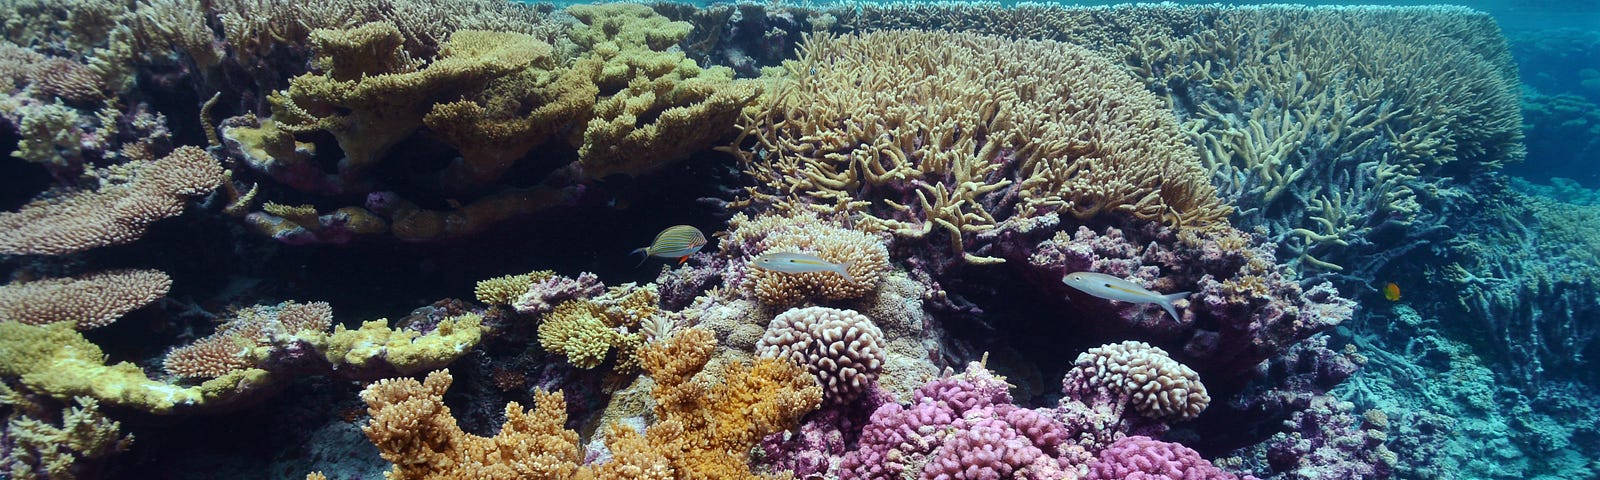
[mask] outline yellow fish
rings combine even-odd
[[[666,229],[659,233],[649,246],[636,249],[630,254],[644,253],[646,257],[640,261],[641,266],[649,257],[677,258],[680,265],[686,262],[687,258],[696,253],[707,244],[707,239],[697,228],[687,225],[677,225]]]
[[[1393,302],[1398,301],[1401,297],[1401,292],[1399,287],[1396,283],[1390,282],[1383,287],[1383,296],[1389,301]]]
[[[1173,305],[1174,301],[1187,297],[1193,292],[1183,292],[1165,295],[1151,291],[1139,285],[1120,278],[1104,274],[1091,272],[1073,272],[1062,279],[1063,283],[1093,296],[1110,300],[1138,303],[1154,303],[1166,310],[1175,320],[1181,320]]]

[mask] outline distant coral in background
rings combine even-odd
[[[172,280],[167,274],[156,270],[113,270],[72,277],[8,283],[0,286],[0,321],[12,321],[36,325],[60,322],[73,322],[78,330],[86,330],[110,324],[129,312],[164,297],[171,288]]]

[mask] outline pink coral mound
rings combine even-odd
[[[1100,452],[1098,460],[1091,464],[1087,480],[1239,480],[1238,476],[1220,470],[1193,450],[1180,444],[1165,442],[1142,436],[1130,436],[1119,440]],[[1246,480],[1255,480],[1254,477],[1245,476]]]

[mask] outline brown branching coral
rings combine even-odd
[[[155,270],[116,270],[88,274],[83,276],[13,283],[0,286],[0,321],[15,321],[35,325],[59,322],[73,322],[80,331],[110,324],[127,313],[165,296],[171,287],[171,278],[165,273]]]
[[[206,194],[218,186],[224,175],[222,167],[205,151],[194,147],[181,147],[167,156],[153,162],[131,166],[132,178],[124,183],[103,184],[98,190],[83,191],[30,203],[17,212],[0,213],[0,254],[58,255],[77,252],[101,246],[127,243],[141,237],[150,223],[182,213],[187,197]]]
[[[1187,227],[1209,227],[1221,223],[1229,210],[1219,202],[1196,155],[1164,105],[1113,64],[1078,46],[1046,41],[1021,41],[967,34],[900,31],[868,33],[857,36],[813,36],[800,59],[787,65],[788,73],[762,115],[744,119],[747,134],[755,140],[755,149],[742,151],[747,170],[763,184],[751,192],[751,202],[770,205],[799,200],[823,211],[861,211],[866,225],[916,239],[939,230],[970,263],[993,263],[999,259],[974,254],[967,242],[1006,218],[1026,218],[1060,212],[1084,218],[1115,214]]]

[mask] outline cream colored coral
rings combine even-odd
[[[820,307],[807,307],[788,310],[774,318],[755,348],[756,354],[763,357],[787,359],[804,366],[817,379],[824,389],[824,400],[830,404],[844,404],[855,400],[873,384],[886,359],[883,334],[871,319],[855,311]]]
[[[538,335],[540,344],[545,350],[565,356],[572,365],[584,369],[592,369],[604,361],[611,346],[622,341],[622,334],[606,325],[604,308],[588,300],[571,300],[558,305],[546,316],[539,326]]]
[[[1219,201],[1193,146],[1188,144],[1167,106],[1113,63],[1076,45],[955,33],[906,30],[842,36],[817,35],[808,40],[800,60],[786,64],[788,72],[768,106],[769,113],[743,121],[757,147],[740,151],[748,171],[764,185],[752,192],[751,203],[765,205],[800,203],[819,211],[860,213],[864,226],[885,229],[900,237],[921,238],[937,231],[954,252],[973,264],[1001,261],[969,250],[965,243],[1009,216],[1025,218],[1059,212],[1086,218],[1102,215],[1119,215],[1183,226],[1211,226],[1224,222],[1229,209]]]
[[[74,322],[78,330],[85,330],[109,324],[131,311],[165,296],[171,287],[171,278],[159,270],[114,270],[75,277],[12,283],[0,286],[0,321],[13,321],[36,325],[57,322]]]
[[[752,257],[766,252],[792,252],[813,254],[827,261],[845,265],[853,282],[831,272],[784,273],[749,267],[748,287],[754,295],[767,305],[786,306],[809,300],[847,300],[861,298],[876,290],[881,279],[890,269],[888,252],[883,240],[877,236],[843,227],[821,219],[812,212],[793,211],[786,213],[771,213],[752,218],[740,214],[730,221],[730,241],[744,245],[755,245],[760,251],[742,252]]]
[[[491,305],[509,305],[518,297],[526,293],[534,283],[548,279],[556,274],[552,271],[545,270],[531,272],[526,274],[508,275],[489,279],[478,282],[475,287],[475,296],[480,302]]]
[[[1088,397],[1107,394],[1148,418],[1159,420],[1191,420],[1208,406],[1210,398],[1197,373],[1188,367],[1174,360],[1162,349],[1138,341],[1125,341],[1090,349],[1077,357],[1074,367],[1063,380],[1063,392],[1069,396]]]

